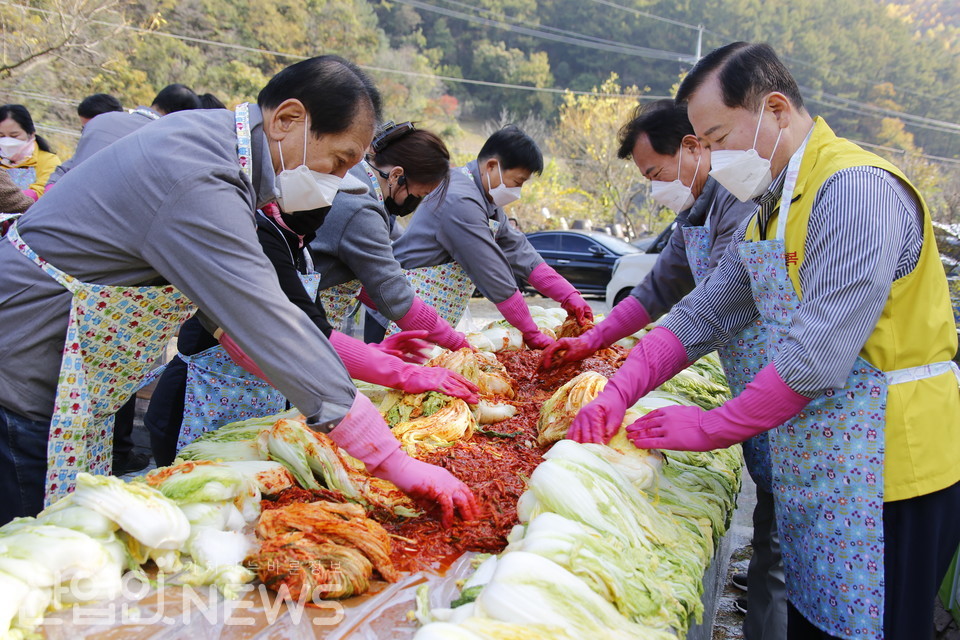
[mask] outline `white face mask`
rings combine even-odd
[[[698,159],[693,179],[690,186],[685,186],[680,179],[680,172],[683,148],[681,147],[678,153],[678,166],[677,179],[670,182],[656,180],[652,181],[652,198],[660,204],[678,213],[687,209],[693,205],[695,199],[692,193],[692,186],[696,178],[702,158],[702,152]]]
[[[14,137],[0,137],[0,156],[6,159],[14,161],[18,161],[22,159],[22,153],[32,140],[21,140]]]
[[[753,146],[750,150],[718,150],[711,153],[711,168],[710,175],[725,188],[742,202],[746,202],[763,194],[772,182],[773,177],[771,173],[770,161],[761,157],[756,150],[756,146],[763,112],[763,102],[761,106]],[[780,128],[771,156],[775,153],[784,129]]]
[[[503,207],[511,203],[520,199],[521,195],[521,187],[506,187],[503,181],[503,176],[499,161],[497,164],[500,177],[500,185],[495,188],[491,188],[490,173],[488,172],[487,177],[488,187],[490,195],[495,205],[499,207]]]
[[[278,141],[282,171],[276,177],[277,203],[284,212],[290,213],[311,210],[331,206],[343,179],[335,175],[319,173],[309,169],[305,163],[306,154],[307,134],[309,127],[309,118],[307,118],[304,127],[304,149],[303,153],[304,163],[294,169],[289,170],[285,169],[283,158],[282,147]]]

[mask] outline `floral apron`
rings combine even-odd
[[[218,345],[194,355],[178,354],[187,366],[187,376],[183,418],[177,444],[178,450],[206,432],[235,421],[279,413],[286,409],[287,402],[282,393],[263,380],[248,372],[234,362],[224,349]],[[248,107],[245,103],[237,108],[236,117],[239,162],[249,176],[249,152],[250,148]],[[316,299],[321,274],[310,273],[299,275],[311,299]],[[308,267],[312,272],[312,262],[309,258],[309,252],[305,251],[308,261]],[[295,262],[292,252],[291,260]]]
[[[443,264],[403,271],[418,298],[436,309],[438,315],[454,328],[460,322],[476,287],[472,280],[457,262]],[[402,331],[395,322],[390,322],[385,335],[390,335]]]
[[[111,470],[113,438],[113,415],[144,384],[156,361],[162,358],[167,344],[183,322],[195,312],[195,306],[173,286],[109,286],[82,282],[58,269],[39,256],[23,241],[14,224],[6,237],[21,253],[72,294],[71,307],[49,434],[45,505],[50,504],[73,489],[77,472],[109,474]]]
[[[287,409],[287,401],[283,394],[268,383],[237,365],[223,348],[218,345],[193,355],[178,354],[187,366],[187,374],[183,418],[177,444],[177,451],[192,442],[202,434],[232,422],[279,413]],[[320,274],[299,274],[309,295],[315,299],[319,283]]]
[[[883,524],[885,421],[888,386],[935,376],[957,367],[950,361],[884,373],[859,357],[843,386],[828,390],[810,402],[800,414],[769,433],[773,484],[789,600],[806,619],[832,636],[882,640],[884,609],[884,549]],[[754,297],[766,330],[766,360],[771,363],[787,336],[800,300],[787,271],[784,238],[791,201],[805,145],[794,154],[788,166],[779,213],[776,239],[739,244],[740,256],[750,276]]]
[[[758,319],[734,337],[730,343],[717,350],[729,385],[734,396],[739,395],[745,387],[756,375],[764,364],[763,347],[765,342],[762,321]],[[682,227],[687,258],[695,282],[698,286],[709,272],[711,249],[709,215],[704,226],[690,226]],[[742,445],[746,463],[751,476],[758,485],[768,493],[772,491],[768,431],[746,440]]]

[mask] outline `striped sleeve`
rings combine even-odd
[[[798,393],[813,396],[826,389],[841,386],[847,378],[857,356],[876,326],[894,281],[912,271],[918,261],[923,239],[921,208],[913,194],[892,174],[875,167],[855,167],[840,171],[824,183],[816,197],[808,226],[804,261],[799,272],[803,297],[783,346],[775,359],[777,370],[788,385]]]
[[[689,359],[694,360],[727,343],[738,333],[756,318],[757,312],[754,302],[748,274],[740,259],[738,248],[744,238],[746,226],[750,220],[749,216],[742,220],[713,272],[675,306],[660,324],[673,332],[685,347]]]

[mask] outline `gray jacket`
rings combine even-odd
[[[159,118],[159,115],[143,106],[132,112],[110,112],[99,114],[87,122],[83,129],[74,154],[71,158],[57,167],[47,182],[47,186],[54,184],[68,172],[82,162],[88,159],[97,152],[123,137],[136,131],[150,122]]]
[[[394,255],[405,270],[442,264],[455,261],[461,265],[483,295],[495,303],[503,302],[517,291],[517,278],[527,279],[532,270],[544,260],[528,241],[525,235],[511,226],[503,210],[487,201],[475,160],[466,165],[472,176],[465,175],[460,168],[451,169],[449,185],[441,201],[439,188],[421,202],[404,234],[393,244]]]
[[[713,178],[708,178],[703,191],[690,208],[678,214],[676,226],[667,245],[662,251],[653,268],[631,293],[643,306],[654,321],[667,312],[688,293],[694,289],[695,284],[689,265],[682,228],[688,226],[703,226],[709,217],[711,247],[709,263],[711,270],[715,268],[740,223],[757,209],[757,205],[751,201],[743,203],[718,184]]]
[[[376,305],[378,311],[391,320],[399,319],[408,312],[414,300],[415,294],[393,253],[391,246],[389,217],[377,196],[369,177],[361,164],[350,170],[350,174],[369,186],[365,194],[340,192],[334,200],[333,205],[310,245],[316,270],[322,274],[320,288],[325,289],[358,278]]]
[[[65,175],[58,186],[40,199],[18,225],[22,237],[40,256],[81,281],[109,285],[173,284],[237,342],[293,404],[305,414],[323,421],[342,419],[357,393],[341,361],[314,322],[290,301],[280,288],[275,271],[259,245],[254,216],[257,207],[275,199],[274,175],[258,108],[251,104],[252,182],[238,166],[234,114],[226,110],[179,111],[120,139]],[[34,420],[47,420],[51,417],[71,298],[70,294],[6,241],[0,242],[0,322],[5,334],[0,346],[0,406]]]

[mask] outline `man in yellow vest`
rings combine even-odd
[[[950,359],[958,348],[945,277],[934,242],[930,216],[922,197],[895,166],[835,135],[822,119],[809,116],[793,77],[768,45],[733,43],[704,56],[680,85],[676,99],[687,103],[689,117],[700,140],[712,149],[712,176],[741,200],[755,199],[759,210],[733,238],[712,277],[673,308],[669,317],[640,341],[605,392],[579,414],[580,428],[622,418],[609,409],[642,396],[755,319],[763,321],[767,344],[755,378],[738,397],[709,412],[696,407],[673,407],[652,411],[626,429],[639,448],[707,450],[728,446],[769,430],[775,496],[789,600],[788,638],[906,639],[930,636],[933,625],[933,597],[960,539],[960,375]]]

